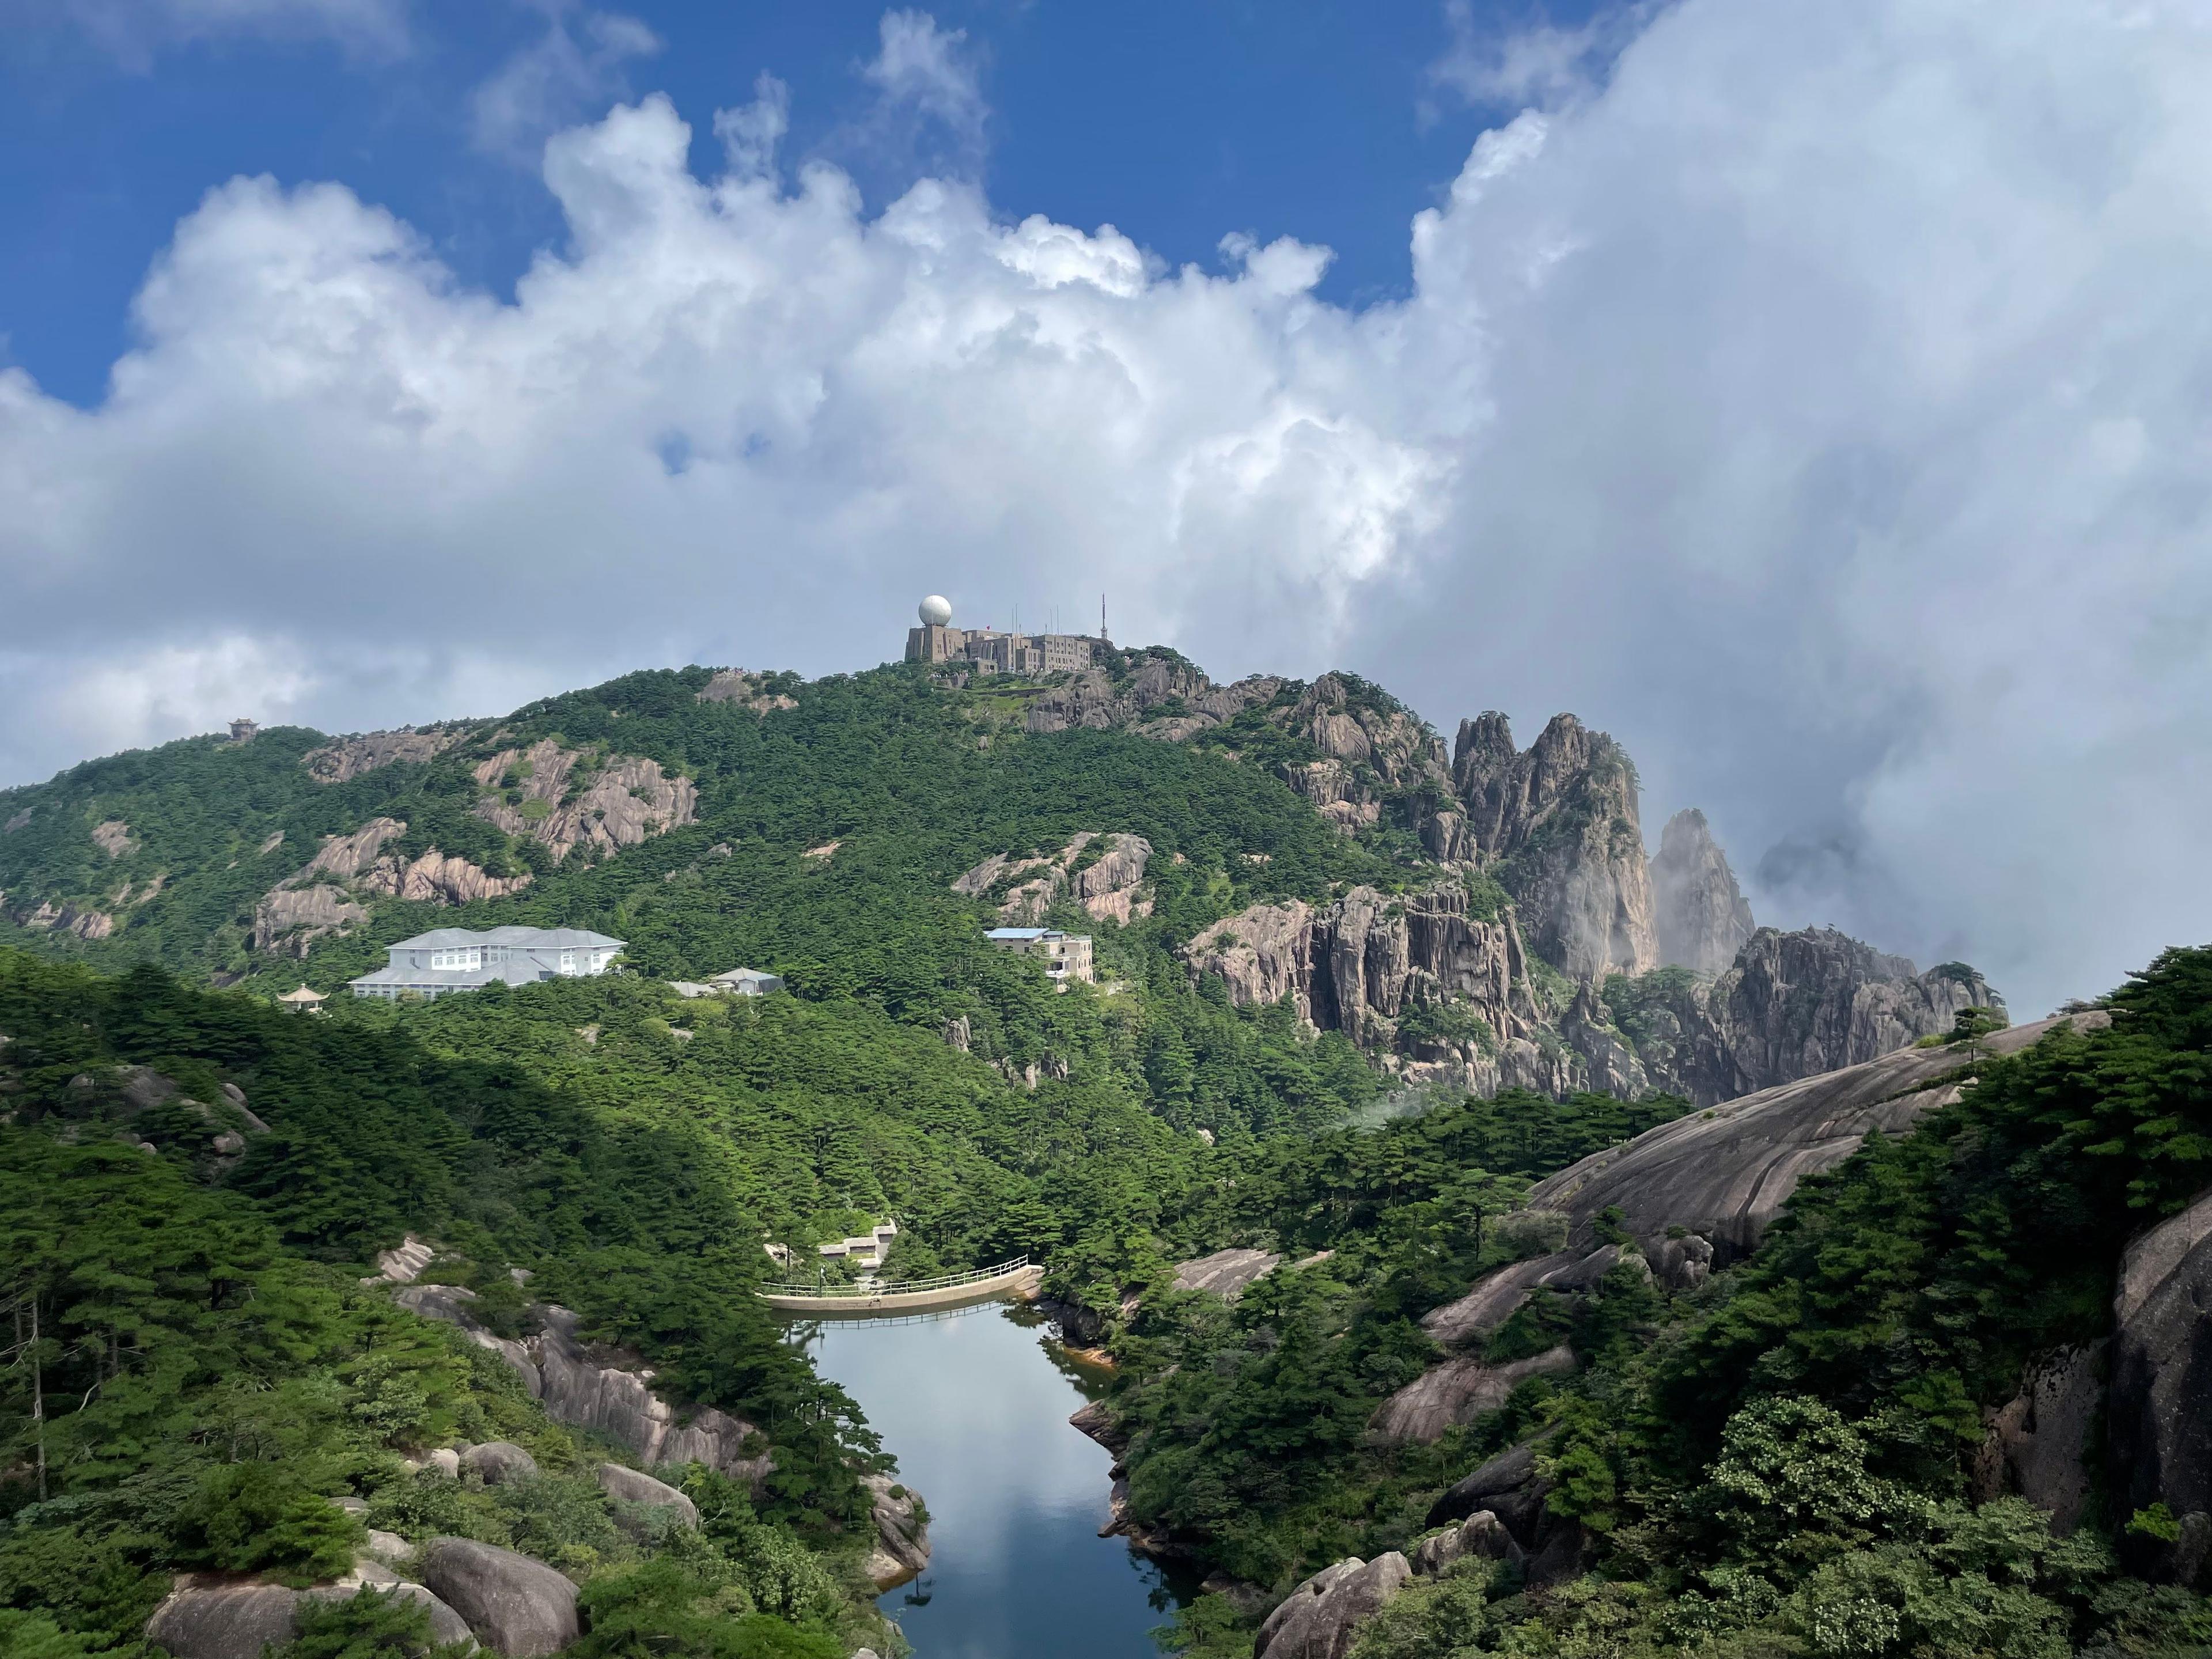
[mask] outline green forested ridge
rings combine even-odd
[[[2181,1589],[2130,1578],[2173,1532],[2162,1513],[2118,1513],[2098,1475],[2085,1524],[2063,1540],[2021,1498],[1972,1504],[1967,1478],[1992,1408],[2014,1394],[2031,1360],[2108,1334],[2114,1273],[2125,1243],[2212,1183],[2212,950],[2171,951],[2112,997],[2110,1029],[2062,1028],[2016,1056],[1980,1061],[1978,1083],[1898,1141],[1876,1136],[1835,1172],[1808,1181],[1753,1257],[1680,1296],[1618,1267],[1588,1296],[1531,1302],[1490,1341],[1499,1360],[1565,1340],[1583,1364],[1571,1379],[1522,1382],[1504,1407],[1427,1447],[1364,1447],[1359,1432],[1379,1401],[1437,1358],[1410,1319],[1462,1290],[1489,1265],[1551,1245],[1480,1220],[1512,1199],[1513,1179],[1480,1172],[1502,1144],[1482,1105],[1381,1130],[1357,1152],[1318,1140],[1267,1159],[1271,1175],[1240,1200],[1246,1237],[1267,1226],[1286,1249],[1342,1239],[1330,1260],[1260,1280],[1233,1309],[1203,1296],[1153,1298],[1135,1323],[1113,1405],[1129,1431],[1132,1509],[1140,1523],[1177,1530],[1206,1565],[1280,1587],[1342,1555],[1411,1547],[1440,1491],[1492,1454],[1536,1435],[1552,1516],[1581,1527],[1589,1571],[1535,1591],[1502,1563],[1474,1559],[1411,1585],[1358,1635],[1354,1659],[1425,1659],[1481,1652],[1571,1656],[2182,1656],[2212,1652],[2212,1605]],[[1182,1617],[1176,1639],[1193,1654],[1243,1653],[1250,1630],[1211,1596]],[[1442,1143],[1466,1151],[1425,1170]]]
[[[320,738],[289,729],[98,761],[0,802],[0,917],[31,900],[113,906],[116,932],[100,939],[1,927],[0,1069],[0,1293],[39,1306],[49,1493],[40,1501],[25,1366],[0,1379],[0,1646],[61,1654],[127,1643],[167,1568],[216,1564],[311,1576],[353,1547],[324,1495],[369,1495],[372,1524],[514,1542],[585,1579],[592,1654],[847,1652],[873,1437],[757,1309],[768,1236],[802,1247],[896,1214],[894,1272],[915,1277],[1026,1252],[1048,1263],[1050,1295],[1090,1305],[1118,1360],[1133,1519],[1213,1569],[1279,1592],[1336,1557],[1410,1544],[1439,1492],[1491,1453],[1540,1435],[1553,1513],[1583,1528],[1592,1571],[1540,1591],[1485,1561],[1413,1586],[1360,1636],[1361,1655],[2185,1654],[2212,1642],[2199,1601],[2124,1575],[2160,1516],[2102,1514],[2063,1541],[2017,1501],[1972,1507],[1962,1474],[1983,1419],[2037,1353],[2100,1334],[2125,1239],[2208,1182],[2207,954],[2174,953],[2116,999],[2117,1023],[1992,1065],[1960,1103],[1814,1183],[1752,1260],[1680,1296],[1624,1267],[1581,1297],[1539,1297],[1491,1340],[1495,1360],[1570,1346],[1582,1366],[1425,1448],[1370,1444],[1375,1407],[1441,1357],[1416,1322],[1496,1266],[1559,1242],[1515,1207],[1532,1181],[1686,1109],[1680,1100],[1395,1094],[1350,1044],[1192,983],[1172,946],[1254,901],[1430,881],[1402,822],[1344,836],[1267,772],[1316,751],[1257,710],[1171,745],[1105,730],[1024,736],[1022,687],[951,690],[902,670],[764,687],[798,702],[772,714],[697,698],[706,671],[636,675],[474,726],[450,753],[323,786],[298,764]],[[706,1540],[630,1537],[586,1478],[593,1452],[538,1416],[495,1361],[354,1284],[371,1253],[415,1231],[502,1329],[528,1315],[507,1271],[649,1358],[671,1390],[763,1424],[780,1468],[758,1504],[696,1475]],[[1056,848],[1084,830],[1146,836],[1154,912],[1126,928],[1057,912],[1097,936],[1100,983],[1054,994],[1036,966],[981,942],[988,912],[949,884],[986,855]],[[699,820],[604,859],[549,854],[476,817],[477,761],[548,736],[592,756],[644,755],[697,782]],[[534,881],[516,896],[457,908],[379,901],[363,927],[294,962],[245,951],[253,903],[333,835],[380,814],[405,820],[404,854],[437,848]],[[297,979],[334,990],[410,932],[514,921],[592,927],[626,939],[636,973],[295,1018],[264,1000]],[[530,1495],[403,1480],[398,1452],[496,1433],[529,1446],[548,1473]],[[1174,1261],[1235,1243],[1289,1258],[1233,1304],[1170,1289]],[[795,994],[685,1002],[659,981],[745,964],[785,973]],[[1249,1652],[1252,1623],[1210,1595],[1182,1619],[1178,1640],[1206,1655]],[[367,1652],[398,1610],[363,1605],[298,1653]],[[228,1082],[270,1127],[227,1152]],[[128,1096],[126,1065],[175,1080],[179,1098],[144,1106]],[[1606,989],[1630,1034],[1642,1006],[1620,984]],[[112,820],[132,837],[114,859],[91,836]],[[1493,914],[1505,896],[1480,872],[1466,878]]]

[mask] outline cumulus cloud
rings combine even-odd
[[[1487,706],[1533,723],[1565,708],[1620,735],[1643,768],[1649,815],[1704,805],[1774,921],[1838,921],[1895,950],[1977,960],[2031,1012],[2212,928],[2198,872],[2212,811],[2212,334],[2200,300],[2212,267],[2212,28],[2193,5],[1888,0],[1778,17],[1761,0],[1678,0],[1617,53],[1601,86],[1486,133],[1447,192],[1412,226],[1410,297],[1354,313],[1316,298],[1325,249],[1231,242],[1224,270],[1169,270],[1115,230],[997,220],[973,182],[930,177],[872,215],[848,173],[817,161],[780,179],[781,88],[716,123],[732,165],[708,179],[688,170],[689,129],[658,97],[553,138],[544,171],[570,230],[504,301],[457,285],[408,227],[343,189],[238,179],[210,193],[148,278],[108,401],[81,412],[0,373],[0,777],[25,779],[94,748],[272,711],[336,727],[489,710],[647,661],[769,662],[821,672],[895,654],[917,594],[947,592],[967,621],[1087,616],[1105,588],[1122,636],[1172,641],[1220,673],[1349,665],[1401,690],[1440,723]]]
[[[82,29],[134,69],[147,66],[155,48],[183,42],[245,35],[290,39],[330,39],[353,52],[373,58],[397,58],[410,47],[407,0],[74,0],[59,9],[36,0],[0,0],[0,18],[16,27],[66,25]]]
[[[546,0],[544,33],[511,56],[471,94],[471,137],[478,149],[534,165],[548,135],[627,94],[629,63],[659,53],[663,44],[649,26],[625,14],[574,8],[565,0]]]

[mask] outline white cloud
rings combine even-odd
[[[860,76],[875,90],[876,104],[860,127],[843,134],[836,148],[859,151],[863,157],[886,156],[902,169],[918,164],[941,175],[972,178],[979,173],[986,149],[988,109],[982,92],[977,54],[963,30],[942,30],[930,14],[918,10],[887,11],[880,20],[878,55],[859,67]]]
[[[1568,27],[1543,21],[1516,28],[1498,28],[1492,18],[1478,19],[1469,0],[1445,0],[1448,49],[1428,70],[1429,82],[1473,105],[1554,106],[1581,100],[1597,92],[1613,58],[1644,29],[1663,0],[1633,0],[1602,6],[1583,22]]]
[[[502,707],[647,661],[743,661],[827,672],[896,653],[915,595],[945,591],[970,620],[1087,617],[1105,588],[1123,637],[1170,640],[1219,672],[1350,665],[1407,693],[1440,722],[1492,705],[1532,722],[1565,707],[1620,734],[1643,766],[1650,814],[1705,805],[1773,921],[1837,920],[1896,950],[1976,959],[2030,1012],[2212,929],[2203,883],[2212,777],[2212,330],[2200,301],[2212,271],[2212,26],[2179,0],[2105,10],[2065,1],[1883,0],[1778,18],[1764,0],[1680,0],[1620,52],[1600,88],[1486,134],[1446,197],[1413,226],[1412,296],[1355,313],[1315,298],[1325,249],[1233,243],[1226,274],[1169,270],[1115,229],[995,222],[972,184],[927,179],[872,218],[848,174],[817,162],[779,182],[780,92],[720,125],[732,170],[705,181],[687,171],[688,129],[656,98],[551,141],[544,171],[571,228],[505,302],[457,287],[407,228],[341,189],[234,180],[184,222],[137,302],[138,346],[88,414],[0,374],[0,776],[23,779],[100,748],[248,712],[344,726]]]
[[[545,0],[546,27],[544,33],[511,56],[471,94],[471,136],[478,149],[523,163],[534,165],[550,134],[587,115],[593,116],[629,91],[626,69],[631,60],[657,55],[664,44],[647,25],[625,14],[576,8],[563,0]]]
[[[73,0],[58,9],[36,0],[0,0],[0,16],[22,27],[65,22],[82,29],[133,68],[145,68],[156,49],[181,42],[246,35],[284,39],[329,39],[361,55],[385,59],[404,54],[410,46],[407,0]]]

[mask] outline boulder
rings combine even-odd
[[[872,1497],[872,1518],[878,1535],[866,1568],[879,1591],[908,1581],[927,1566],[932,1552],[925,1508],[919,1495],[884,1474],[866,1476],[864,1482]]]
[[[672,1510],[683,1525],[696,1528],[700,1517],[693,1500],[681,1491],[641,1472],[617,1463],[603,1462],[598,1468],[597,1479],[602,1490],[619,1502],[642,1507]]]
[[[538,1466],[526,1449],[510,1442],[496,1441],[471,1446],[459,1455],[459,1467],[473,1472],[484,1485],[490,1486],[536,1477],[539,1473]]]
[[[459,1479],[460,1466],[460,1456],[458,1449],[452,1448],[439,1448],[428,1454],[425,1465],[431,1472],[452,1479]]]
[[[580,1632],[574,1584],[552,1567],[513,1551],[467,1540],[442,1536],[429,1542],[422,1554],[422,1579],[428,1589],[459,1613],[482,1643],[511,1659],[532,1659],[557,1651],[577,1639]]]
[[[1254,1659],[1345,1659],[1361,1625],[1380,1609],[1412,1576],[1412,1568],[1402,1553],[1392,1550],[1367,1563],[1355,1557],[1340,1560],[1301,1583],[1263,1622],[1254,1648]]]
[[[415,1553],[413,1545],[398,1534],[371,1528],[367,1534],[366,1550],[368,1556],[390,1566],[398,1567],[410,1559]]]
[[[1382,1444],[1434,1443],[1449,1427],[1473,1422],[1485,1413],[1500,1408],[1516,1385],[1529,1377],[1572,1374],[1577,1364],[1571,1350],[1563,1344],[1536,1356],[1495,1366],[1470,1357],[1455,1357],[1433,1367],[1394,1395],[1376,1411],[1371,1425],[1372,1437]]]
[[[1477,1511],[1457,1526],[1423,1539],[1411,1555],[1411,1564],[1417,1575],[1433,1577],[1441,1573],[1457,1560],[1466,1558],[1485,1558],[1519,1564],[1523,1553],[1497,1515],[1486,1510]]]
[[[1432,1506],[1426,1521],[1431,1527],[1459,1522],[1485,1510],[1493,1513],[1525,1547],[1534,1537],[1548,1487],[1536,1470],[1540,1437],[1516,1446],[1491,1458],[1442,1494]]]
[[[1179,1291],[1206,1291],[1231,1301],[1237,1300],[1250,1285],[1273,1270],[1285,1259],[1280,1255],[1255,1249],[1231,1248],[1177,1264],[1173,1286]]]
[[[2130,1245],[2123,1259],[2113,1304],[2114,1328],[2108,1425],[2109,1454],[2120,1518],[2162,1502],[2181,1523],[2183,1536],[2145,1566],[2197,1587],[2208,1583],[2208,1545],[2212,1545],[2212,1191]]]
[[[375,1259],[376,1276],[367,1282],[388,1282],[404,1285],[414,1283],[435,1255],[434,1248],[412,1234],[408,1234],[399,1246],[380,1253]]]
[[[281,1586],[264,1584],[232,1584],[176,1589],[157,1607],[143,1629],[147,1642],[164,1649],[176,1659],[259,1659],[264,1646],[287,1644],[297,1635],[297,1609],[301,1593]]]

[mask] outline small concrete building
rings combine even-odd
[[[393,999],[410,994],[427,998],[495,983],[518,985],[558,977],[592,976],[605,973],[625,942],[589,930],[507,927],[486,931],[446,928],[434,930],[388,946],[388,966],[349,982],[355,996]]]
[[[880,1266],[890,1243],[899,1231],[895,1219],[874,1226],[870,1235],[850,1237],[817,1246],[817,1254],[824,1259],[853,1261],[864,1267]]]
[[[998,947],[1042,957],[1048,976],[1062,983],[1071,980],[1095,982],[1091,937],[1042,927],[1008,927],[991,928],[985,936]]]
[[[758,969],[740,968],[726,971],[703,982],[669,981],[671,988],[687,999],[729,995],[757,997],[787,988],[783,977]]]

